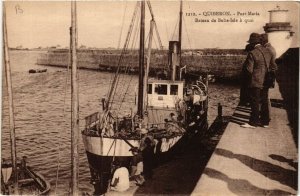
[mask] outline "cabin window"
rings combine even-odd
[[[161,84],[155,84],[155,93],[156,93],[160,95],[167,95],[167,85]]]
[[[170,94],[173,95],[178,95],[178,85],[170,85]]]
[[[147,88],[147,92],[148,94],[152,94],[152,84],[148,84]]]

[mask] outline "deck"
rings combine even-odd
[[[238,106],[220,141],[192,193],[192,195],[198,196],[203,195],[282,195],[293,195],[297,194],[298,158],[296,145],[293,138],[289,124],[288,117],[286,110],[282,108],[280,102],[282,98],[278,88],[278,83],[275,88],[270,90],[270,98],[272,103],[270,128],[265,128],[261,127],[254,129],[241,128],[240,124],[248,121],[250,113],[250,108]]]

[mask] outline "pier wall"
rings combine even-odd
[[[297,144],[298,142],[298,132],[299,124],[298,126],[299,113],[298,108],[299,110],[299,48],[291,48],[286,51],[283,55],[276,60],[278,67],[277,73],[276,75],[276,79],[278,83],[280,92],[283,98],[284,103],[284,107],[286,108],[290,125],[292,129],[293,138]]]
[[[187,65],[187,71],[197,74],[206,73],[211,74],[218,78],[231,79],[237,79],[239,78],[243,63],[246,57],[246,55],[242,52],[231,54],[209,52],[210,54],[201,53],[183,52],[182,57],[182,66]],[[79,68],[103,71],[115,71],[120,60],[120,54],[117,52],[112,52],[101,50],[83,50],[78,52],[78,64]],[[37,64],[42,65],[53,66],[66,67],[69,61],[69,54],[67,50],[59,50],[55,51],[49,51],[45,54],[41,54],[37,61]],[[167,68],[168,62],[167,51],[159,52],[154,51],[151,56],[150,69],[150,74]],[[123,56],[121,69],[124,73],[126,67],[129,67],[128,72],[131,73],[138,73],[138,53],[134,51],[135,52],[129,52]]]

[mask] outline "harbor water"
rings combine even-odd
[[[70,148],[71,102],[70,73],[66,69],[51,67],[39,66],[35,64],[41,51],[11,51],[10,54],[11,59],[15,121],[16,131],[17,153],[17,157],[27,156],[29,165],[36,171],[40,172],[51,184],[51,194],[63,195],[68,194],[71,174],[71,152]],[[113,73],[100,72],[85,70],[79,70],[79,80],[80,130],[84,129],[84,117],[102,109],[101,100],[107,94]],[[231,115],[239,100],[239,89],[238,85],[219,84],[209,84],[209,123],[212,123],[216,116],[218,103],[223,104],[223,115]],[[2,122],[1,129],[2,133],[1,148],[1,158],[10,159],[9,126],[9,120],[7,94],[4,74],[2,74]],[[133,75],[124,75],[119,79],[123,92],[127,91],[126,98],[116,96],[123,107],[118,113],[129,113],[131,108],[135,108],[135,102],[136,86],[138,77]],[[90,183],[90,173],[88,163],[81,138],[80,136],[79,145],[79,186],[81,192],[93,193],[93,187]],[[47,72],[31,74],[27,73],[29,69],[43,69],[47,67]],[[132,82],[128,89],[126,85]]]

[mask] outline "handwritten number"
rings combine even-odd
[[[20,5],[17,4],[15,7],[16,14],[23,14],[23,10],[20,6]]]

